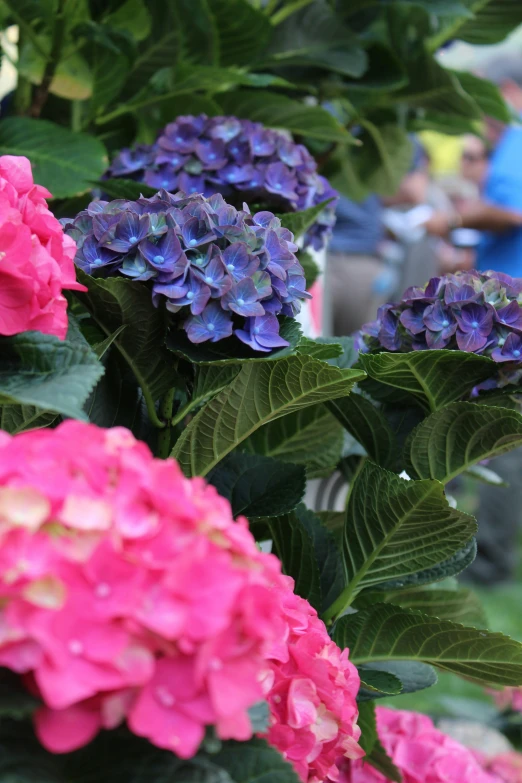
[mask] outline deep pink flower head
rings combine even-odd
[[[386,751],[401,773],[404,783],[499,783],[499,779],[484,770],[473,752],[436,728],[429,717],[413,712],[377,707],[376,712],[379,737]],[[387,783],[388,779],[364,761],[360,761],[345,765],[339,783]]]
[[[339,763],[346,759],[358,759],[365,754],[358,744],[360,730],[357,724],[358,712],[356,697],[361,682],[356,668],[348,659],[348,650],[343,651],[330,639],[325,626],[309,603],[292,592],[293,580],[286,578],[286,586],[278,590],[287,626],[286,632],[269,651],[270,667],[264,686],[271,715],[271,724],[267,738],[294,766],[303,781],[310,783],[320,783],[339,780]]]
[[[52,195],[44,187],[34,184],[30,161],[24,157],[6,155],[0,157],[0,335],[9,336],[33,329],[64,339],[67,331],[66,300],[62,293],[63,289],[87,290],[76,281],[73,259],[76,252],[75,242],[69,237],[64,235],[61,225],[48,209],[46,199]]]
[[[497,777],[497,779],[503,783],[522,783],[522,754],[515,751],[499,754],[490,759],[485,762],[485,769]]]
[[[491,690],[489,691],[493,698],[498,708],[502,710],[510,709],[516,712],[522,712],[522,687],[506,687],[501,690]]]
[[[112,728],[125,720],[133,732],[186,758],[196,753],[207,725],[214,725],[220,738],[245,739],[252,735],[247,709],[262,699],[267,651],[286,633],[277,586],[282,579],[277,558],[259,552],[244,518],[234,522],[228,502],[201,479],[185,479],[175,461],[153,459],[148,447],[123,428],[105,429],[69,420],[53,430],[37,430],[11,437],[0,431],[0,664],[22,674],[29,688],[39,695],[45,705],[34,716],[39,740],[52,752],[67,752],[90,741],[101,727]]]

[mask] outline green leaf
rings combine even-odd
[[[367,755],[371,752],[378,738],[375,711],[375,705],[371,702],[367,701],[359,705],[359,709],[358,724],[361,730],[361,734],[359,743]]]
[[[481,406],[465,402],[458,402],[450,405],[430,415],[413,431],[406,444],[407,463],[406,470],[412,478],[433,478],[445,483],[475,464],[485,459],[489,459],[509,451],[522,444],[522,414],[509,409]]]
[[[341,648],[350,647],[350,660],[356,665],[371,662],[401,660],[420,661],[454,673],[483,685],[519,685],[522,681],[522,644],[501,634],[468,627],[389,604],[380,604],[340,619],[334,627],[333,638]]]
[[[291,765],[285,761],[279,752],[270,746],[262,739],[254,738],[246,742],[225,742],[220,752],[211,756],[212,763],[226,771],[230,776],[234,783],[299,783],[299,778]]]
[[[343,426],[364,448],[371,459],[382,467],[391,468],[395,463],[397,451],[397,443],[394,435],[383,413],[361,394],[354,393],[349,396],[328,402],[327,407]]]
[[[277,362],[254,362],[245,364],[234,381],[198,413],[184,431],[175,446],[172,455],[177,458],[186,475],[205,475],[222,459],[263,425],[280,417],[326,400],[347,394],[362,374],[356,370],[338,370],[308,356],[292,356]]]
[[[261,454],[283,461],[305,466],[308,478],[318,477],[332,471],[341,458],[343,439],[343,433],[340,425],[324,405],[315,405],[285,416],[267,424],[259,429],[243,443],[243,449],[251,453]]]
[[[497,373],[495,363],[486,357],[459,351],[437,350],[402,353],[361,354],[359,358],[360,363],[368,376],[394,391],[398,390],[402,394],[411,395],[422,407],[435,411],[463,397],[469,396],[473,387]],[[370,393],[377,399],[381,399],[375,393],[377,389],[373,385]]]
[[[121,278],[93,278],[77,270],[78,279],[88,287],[88,293],[77,295],[96,323],[108,337],[125,324],[125,328],[113,342],[113,349],[117,350],[130,368],[143,392],[151,419],[154,420],[154,403],[170,388],[174,385],[177,377],[171,356],[163,347],[165,332],[165,325],[162,311],[153,306],[150,291],[146,285]]]
[[[54,413],[43,412],[38,408],[34,406],[18,405],[0,405],[0,430],[4,430],[13,435],[28,429],[37,429],[51,426],[58,416]]]
[[[112,199],[119,199],[136,200],[143,196],[147,198],[154,195],[159,191],[143,183],[139,183],[133,180],[129,180],[124,178],[114,178],[116,179],[98,180],[100,181],[93,180],[90,184],[100,189]]]
[[[399,681],[401,685],[400,694],[405,694],[412,693],[429,688],[437,683],[437,675],[434,669],[430,665],[415,661],[387,661],[383,662],[379,661],[378,663],[369,663],[358,666],[362,681],[378,682],[373,677],[378,674],[381,678],[384,674]],[[358,693],[358,701],[361,696],[361,692]]]
[[[370,754],[364,760],[373,767],[385,777],[387,781],[393,781],[396,783],[402,783],[403,779],[400,771],[393,762],[386,752],[378,736]]]
[[[392,100],[405,102],[410,106],[432,111],[444,115],[462,117],[472,119],[481,119],[481,113],[479,107],[475,101],[465,90],[457,77],[450,71],[441,66],[430,52],[425,50],[405,62],[408,72],[409,81],[407,86],[391,95]]]
[[[92,67],[93,85],[90,106],[91,115],[97,114],[102,108],[117,98],[124,86],[129,66],[128,58],[122,54],[117,54],[108,48],[94,43],[93,48],[93,62]]]
[[[234,337],[212,343],[193,344],[188,338],[185,331],[179,328],[173,328],[168,331],[166,345],[170,351],[195,364],[240,364],[254,362],[271,362],[292,355],[301,339],[301,330],[298,322],[293,318],[282,318],[280,322],[280,336],[289,342],[289,346],[266,353],[253,350]]]
[[[408,609],[414,609],[438,618],[482,628],[487,626],[487,619],[481,603],[478,597],[473,591],[466,588],[460,588],[452,590],[442,589],[427,588],[422,589],[400,590],[395,591],[363,593],[357,600],[357,607],[363,608],[375,603],[390,603]]]
[[[19,720],[30,716],[40,704],[39,700],[28,692],[27,688],[23,686],[20,676],[12,672],[5,668],[0,668],[0,717],[3,721],[7,718],[13,718]]]
[[[151,19],[144,0],[126,0],[114,12],[110,14],[104,19],[104,23],[110,26],[128,33],[131,37],[137,41],[141,41],[147,38],[151,31]]]
[[[300,341],[297,348],[297,354],[306,355],[325,361],[331,359],[335,359],[343,355],[343,348],[341,344],[335,340],[338,338],[321,338],[311,339],[304,336]]]
[[[85,100],[91,97],[93,85],[92,73],[84,57],[79,52],[72,52],[59,62],[49,88],[50,92],[59,97],[71,100]],[[37,51],[31,42],[27,42],[22,48],[18,69],[21,75],[35,85],[41,84],[51,47],[50,36],[38,36],[39,51]]]
[[[119,353],[115,350],[109,352],[108,356],[104,357],[105,373],[93,391],[85,406],[85,411],[91,422],[105,428],[117,426],[123,426],[129,429],[138,437],[145,439],[141,427],[146,415],[143,409],[143,401],[140,389],[132,372]]]
[[[305,234],[309,227],[313,225],[323,210],[335,199],[329,198],[310,208],[297,212],[291,212],[277,215],[281,221],[282,226],[290,230],[296,239]]]
[[[55,198],[64,198],[79,195],[89,190],[91,179],[100,177],[106,169],[108,161],[104,145],[97,139],[82,133],[74,132],[46,120],[21,117],[7,117],[0,124],[0,154],[26,156],[31,162],[35,181],[49,189]]]
[[[216,487],[220,495],[230,501],[234,516],[243,515],[247,517],[269,517],[278,516],[292,511],[300,502],[305,492],[306,474],[302,466],[294,465],[258,455],[235,452],[230,454],[208,474],[207,480]]]
[[[399,678],[388,672],[382,670],[367,668],[362,665],[359,669],[359,673],[361,680],[361,686],[357,695],[357,699],[359,703],[381,698],[386,698],[390,696],[396,695],[402,692],[402,684]]]
[[[295,580],[295,592],[305,598],[320,612],[328,607],[340,593],[344,586],[343,566],[339,549],[331,532],[324,527],[316,515],[301,504],[295,511],[267,521],[271,532],[275,549],[282,562],[284,572]]]
[[[363,131],[359,138],[363,145],[351,154],[359,180],[372,192],[390,196],[395,194],[402,180],[411,167],[412,151],[411,142],[406,132],[395,124],[386,124],[378,126],[368,120],[361,120]]]
[[[195,382],[189,399],[176,413],[172,420],[172,425],[176,424],[182,421],[188,414],[213,397],[228,386],[238,374],[240,370],[239,364],[227,364],[215,363],[217,364],[195,366]]]
[[[522,23],[522,9],[518,0],[463,0],[463,4],[473,13],[469,16],[460,15],[457,10],[436,36],[430,42],[431,48],[437,48],[445,41],[455,37],[466,42],[477,45],[487,45],[501,42],[517,27]]]
[[[400,579],[424,569],[438,565],[459,550],[477,532],[474,518],[451,508],[446,501],[442,485],[435,481],[408,481],[371,463],[367,462],[353,483],[348,504],[344,536],[344,553],[347,587],[342,597],[345,606],[359,590],[393,579]]]
[[[452,71],[463,89],[477,104],[484,115],[492,117],[506,124],[511,123],[511,113],[506,103],[503,98],[499,88],[491,82],[466,71]]]
[[[103,367],[71,318],[67,339],[63,341],[54,336],[33,332],[27,332],[11,337],[0,338],[0,403],[16,404],[79,419],[86,419],[82,408],[89,394],[103,373]],[[36,410],[29,414],[36,417]]]
[[[318,106],[309,106],[304,103],[267,90],[259,91],[243,89],[215,96],[217,101],[221,107],[224,114],[232,114],[239,117],[262,123],[270,127],[287,129],[293,133],[316,139],[321,139],[326,141],[350,143],[353,139],[346,129],[326,110]]]
[[[250,65],[265,47],[271,35],[271,27],[269,19],[262,11],[255,8],[245,0],[207,0],[217,29],[220,43],[220,62],[221,66],[238,65]]]
[[[353,33],[325,0],[317,0],[293,14],[282,23],[273,22],[277,25],[271,41],[269,52],[274,62],[282,66],[300,66],[323,69],[329,72],[339,73],[344,76],[359,78],[365,71],[368,61],[366,53],[362,47],[360,38]]]
[[[467,544],[441,563],[431,568],[424,569],[408,576],[397,579],[392,579],[375,587],[380,591],[410,588],[432,583],[439,582],[449,577],[453,577],[457,575],[467,568],[475,559],[477,551],[476,538],[472,538]]]

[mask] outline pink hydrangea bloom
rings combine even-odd
[[[486,770],[495,775],[503,783],[522,783],[522,754],[515,751],[500,754],[486,761],[484,765]]]
[[[30,161],[24,157],[6,155],[0,157],[0,335],[8,336],[31,330],[37,330],[63,339],[67,331],[66,301],[62,289],[86,290],[76,279],[73,261],[76,251],[76,245],[70,237],[64,235],[61,225],[48,209],[46,199],[52,195],[44,187],[34,184]]]
[[[102,727],[111,728],[125,720],[133,732],[186,758],[196,753],[207,725],[214,725],[220,738],[246,739],[252,734],[247,709],[262,698],[267,652],[286,632],[276,585],[283,579],[277,558],[259,552],[244,518],[234,522],[228,502],[201,479],[185,479],[175,461],[154,459],[146,446],[121,427],[107,430],[69,420],[54,430],[38,430],[11,437],[0,431],[0,664],[22,674],[28,687],[44,701],[34,718],[40,741],[52,752],[67,752],[90,741]]]
[[[517,712],[522,712],[522,687],[506,687],[501,690],[490,690],[489,692],[492,696],[498,708],[502,710],[511,709]]]
[[[269,651],[271,665],[265,681],[265,691],[271,714],[271,723],[267,736],[268,740],[291,762],[303,781],[310,783],[320,783],[339,780],[338,763],[344,759],[357,759],[365,754],[358,744],[360,730],[356,723],[358,716],[356,697],[361,682],[356,668],[348,659],[348,650],[342,651],[329,637],[325,626],[309,603],[292,592],[293,580],[286,578],[286,586],[278,591],[287,626],[286,632]]]
[[[429,717],[413,712],[377,707],[376,711],[378,734],[385,749],[402,775],[404,783],[500,783],[499,778],[485,771],[473,752],[437,729]],[[359,761],[345,765],[339,783],[387,783],[388,779],[364,761]]]

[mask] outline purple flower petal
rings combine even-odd
[[[240,340],[256,350],[266,352],[278,347],[285,347],[290,344],[279,335],[279,323],[276,317],[272,315],[266,315],[259,317],[246,319],[244,330],[236,329],[234,332]]]
[[[211,302],[200,315],[189,317],[183,326],[191,342],[196,343],[201,343],[207,341],[216,342],[232,335],[233,327],[232,321],[229,315],[223,311],[217,302]]]
[[[495,312],[495,320],[499,323],[508,326],[513,329],[518,330],[522,330],[522,309],[517,301],[513,300],[507,305]]]
[[[231,310],[239,315],[246,316],[262,316],[265,312],[262,305],[258,300],[259,296],[252,280],[248,278],[244,278],[233,286],[224,296],[221,301],[222,305],[225,310]]]

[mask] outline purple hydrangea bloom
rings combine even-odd
[[[240,207],[244,202],[260,204],[276,212],[288,212],[305,210],[331,198],[337,200],[337,195],[326,179],[318,174],[315,160],[304,146],[293,142],[284,132],[268,129],[259,123],[232,117],[209,117],[180,116],[163,129],[155,143],[122,150],[113,161],[106,176],[131,178],[155,188],[188,193],[200,193],[208,197],[215,193],[223,194],[233,206]],[[323,247],[335,222],[335,201],[331,201],[305,235],[305,247],[311,245],[317,250]]]
[[[400,302],[379,308],[376,321],[364,325],[355,338],[361,352],[373,352],[382,350],[407,352],[412,350],[447,349],[479,353],[503,364],[502,383],[515,378],[515,373],[522,370],[522,280],[494,272],[481,273],[472,271],[432,278],[424,287],[412,287],[405,292]]]
[[[94,202],[73,220],[63,220],[64,230],[78,241],[76,264],[89,274],[98,276],[121,275],[149,285],[154,306],[163,306],[185,330],[191,342],[218,341],[234,334],[257,351],[265,352],[288,344],[279,334],[278,315],[293,316],[299,312],[302,300],[308,297],[303,269],[297,259],[292,235],[272,213],[264,212],[261,220],[246,210],[237,211],[218,193],[208,199],[201,195],[171,194],[163,189],[150,199],[142,198],[135,201]],[[193,133],[184,127],[183,136],[185,148],[192,144]]]

